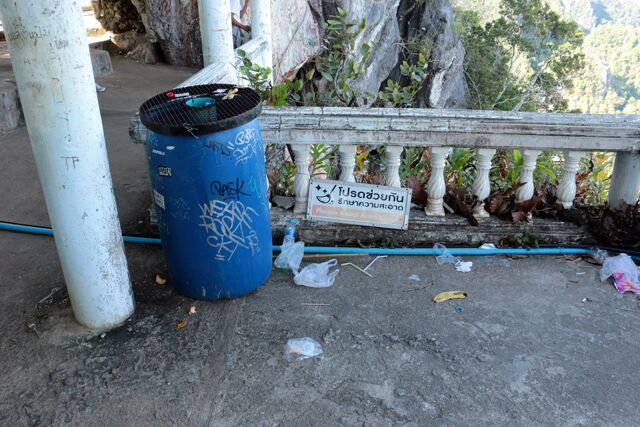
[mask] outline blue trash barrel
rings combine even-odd
[[[272,239],[263,145],[258,118],[261,108],[261,99],[254,90],[230,85],[217,84],[181,88],[155,96],[144,103],[140,109],[141,122],[151,131],[146,145],[153,196],[166,262],[172,282],[180,293],[195,299],[212,300],[237,297],[253,291],[266,282],[271,272],[272,254]]]

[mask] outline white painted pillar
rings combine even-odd
[[[401,162],[401,157],[404,147],[400,146],[386,146],[384,156],[385,160],[386,172],[386,185],[393,187],[401,187],[401,183],[399,173],[399,169]]]
[[[638,195],[640,192],[640,152],[617,152],[608,198],[608,203],[611,208],[620,208],[624,204],[634,205],[638,199]]]
[[[81,10],[80,3],[63,0],[31,0],[7,1],[1,0],[0,10],[29,135],[53,230],[67,288],[75,316],[79,323],[94,329],[108,329],[123,323],[134,311],[134,302],[112,185],[94,79]]]
[[[579,151],[565,151],[564,156],[564,170],[562,180],[558,188],[556,193],[558,201],[565,209],[569,209],[573,206],[573,202],[575,198],[577,189],[576,182],[576,174],[580,160],[585,154],[585,152]]]
[[[519,183],[524,183],[516,189],[516,202],[519,203],[530,200],[534,194],[534,180],[533,175],[536,167],[537,159],[541,152],[540,150],[524,150],[522,154],[523,158],[523,163],[519,179]]]
[[[237,73],[234,67],[235,63],[235,52],[233,46],[233,42],[230,1],[214,0],[198,0],[199,16],[203,56],[203,62],[205,67],[215,62],[222,63],[227,67],[227,71],[231,74],[228,76],[234,80],[228,83],[236,83],[237,79]]]
[[[446,185],[444,177],[445,162],[449,152],[449,147],[431,147],[430,151],[431,157],[430,161],[431,169],[431,173],[426,188],[428,199],[428,203],[425,209],[426,215],[433,216],[444,216],[443,198],[446,191]]]
[[[338,147],[341,173],[340,180],[346,182],[355,182],[354,174],[355,164],[355,157],[357,149],[357,145],[339,145]]]
[[[296,173],[294,186],[295,198],[294,213],[298,214],[302,214],[306,213],[307,209],[310,176],[309,169],[309,159],[310,145],[291,145],[295,157]]]
[[[260,37],[267,41],[268,45],[268,49],[262,54],[262,67],[273,68],[272,28],[271,7],[271,0],[251,0],[251,34],[252,38]],[[273,72],[271,76],[273,84]]]
[[[496,149],[488,148],[477,149],[477,159],[476,164],[477,174],[472,187],[473,193],[477,196],[479,201],[483,202],[490,194],[490,172],[492,159],[496,152]],[[485,218],[490,216],[482,203],[474,211],[475,216]]]

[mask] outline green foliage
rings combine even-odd
[[[479,13],[472,11],[458,10],[456,26],[467,52],[465,60],[465,72],[470,88],[472,104],[477,109],[525,111],[564,111],[568,107],[563,95],[563,90],[570,86],[570,74],[582,66],[582,55],[577,48],[581,45],[584,35],[575,22],[565,21],[542,0],[500,0],[500,15],[495,19],[483,24]]]
[[[618,113],[633,114],[640,114],[640,27],[623,26],[607,24],[598,27],[589,34],[585,40],[583,50],[586,57],[586,65],[583,71],[575,75],[571,96],[570,107],[587,113],[606,114]]]
[[[267,67],[263,67],[251,61],[247,56],[245,50],[237,49],[237,55],[243,61],[238,71],[242,77],[249,83],[247,84],[256,90],[263,100],[270,100],[272,90],[270,77],[272,70]]]
[[[378,94],[378,100],[375,106],[388,107],[399,107],[403,108],[412,107],[416,107],[416,96],[422,88],[427,77],[428,61],[428,53],[431,47],[426,36],[420,37],[412,37],[405,43],[401,45],[402,61],[400,65],[400,75],[398,80],[388,79],[385,83],[382,89]]]
[[[278,170],[278,182],[277,187],[278,191],[286,196],[290,196],[294,195],[294,187],[296,171],[296,167],[294,163],[289,161],[283,163],[282,167]]]
[[[417,178],[420,182],[424,182],[426,179],[427,164],[428,165],[427,159],[424,154],[428,154],[428,150],[423,147],[406,147],[401,158],[401,162],[399,170],[399,174],[401,182],[405,182],[408,177],[413,176]]]
[[[475,150],[463,148],[455,148],[450,151],[445,169],[445,174],[448,184],[452,185],[458,188],[467,188],[472,185],[475,177],[473,172],[475,169],[474,162],[476,158],[476,154]]]
[[[330,174],[332,168],[331,161],[333,154],[330,146],[322,144],[313,144],[310,148],[310,154],[312,170],[311,176],[326,175]]]

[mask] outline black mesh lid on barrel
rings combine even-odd
[[[151,131],[165,135],[178,136],[197,136],[225,130],[240,126],[256,118],[261,113],[261,99],[254,89],[228,84],[211,84],[177,88],[157,95],[143,103],[139,110],[141,122]]]

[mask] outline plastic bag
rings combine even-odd
[[[470,272],[473,264],[472,262],[464,262],[460,257],[452,255],[444,245],[440,243],[435,243],[434,248],[441,254],[436,257],[436,260],[439,265],[448,264],[453,264],[458,272]]]
[[[321,355],[323,352],[321,345],[316,341],[308,336],[303,338],[299,338],[289,339],[286,344],[284,350],[284,354],[288,361],[302,360]]]
[[[444,245],[440,243],[436,243],[433,248],[438,250],[440,254],[436,258],[438,265],[449,264],[456,264],[456,262],[460,260],[460,258],[451,254],[448,250]]]
[[[290,269],[295,272],[298,271],[304,255],[304,250],[305,242],[300,241],[293,244],[283,245],[280,253],[274,262],[275,267],[281,269]]]
[[[301,271],[294,270],[294,281],[296,285],[317,288],[326,288],[332,286],[339,271],[339,268],[332,272],[329,272],[330,268],[337,265],[337,259],[333,259],[322,263],[316,263],[307,265]]]
[[[615,287],[620,293],[631,292],[640,295],[639,269],[631,258],[626,254],[622,253],[614,257],[606,258],[600,271],[600,277],[601,281],[605,281],[612,276]]]

